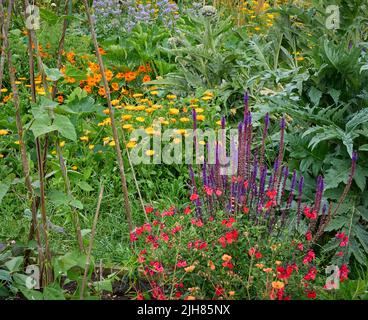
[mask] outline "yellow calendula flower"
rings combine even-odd
[[[200,145],[205,145],[206,143],[206,142],[202,140],[198,142]]]
[[[211,96],[206,96],[202,97],[203,102],[204,101],[207,101],[213,99],[213,97]]]
[[[122,115],[121,118],[122,120],[126,121],[131,119],[132,117],[132,115],[128,114],[124,115]]]
[[[178,113],[180,112],[179,109],[175,108],[170,108],[169,110],[169,114],[174,115],[180,114]]]
[[[3,136],[8,134],[9,132],[9,131],[4,129],[0,129],[0,136]]]
[[[80,140],[86,142],[90,141],[89,140],[89,137],[87,136],[84,136],[80,137]]]
[[[135,110],[138,111],[142,111],[146,109],[146,106],[142,105],[139,105],[135,107]]]
[[[57,154],[56,150],[54,150],[50,153],[53,155],[56,155]]]
[[[217,121],[216,120],[216,124],[221,126],[221,120]]]
[[[144,122],[145,120],[145,118],[143,117],[136,117],[135,120],[139,122]]]
[[[202,108],[197,108],[195,109],[197,114],[205,112],[204,111],[204,109]]]
[[[20,141],[18,140],[17,140],[13,142],[15,143],[13,144],[20,145]]]
[[[147,112],[149,114],[153,113],[155,110],[154,108],[148,108],[144,111]]]
[[[155,132],[154,128],[150,127],[149,127],[145,129],[145,132],[150,135],[153,135]]]
[[[123,129],[127,129],[128,130],[133,128],[134,127],[130,124],[125,124],[124,126],[123,124]]]
[[[61,148],[65,146],[65,141],[61,141],[59,144],[59,145]]]
[[[135,106],[131,105],[127,105],[123,108],[126,110],[130,111],[134,111],[135,110]]]
[[[205,120],[205,116],[203,115],[197,115],[197,120],[200,121],[204,121]]]
[[[153,95],[158,95],[159,93],[159,91],[155,90],[153,91],[151,91],[150,94]]]
[[[155,151],[153,150],[146,150],[145,154],[148,156],[153,156],[155,153]]]
[[[152,108],[156,109],[154,110],[162,109],[162,105],[158,105],[156,105],[158,104],[152,105]]]
[[[139,98],[143,96],[143,94],[141,93],[135,93],[137,94],[133,94],[132,97],[135,98]]]
[[[136,141],[129,141],[126,145],[127,148],[131,148],[130,149],[135,147],[137,143]]]
[[[280,289],[284,288],[284,283],[280,281],[276,281],[272,282],[272,287],[276,289]]]
[[[185,123],[190,122],[190,119],[187,117],[183,117],[179,119],[179,121]]]
[[[96,147],[92,144],[91,144],[88,146],[89,150],[92,150]]]
[[[176,123],[177,121],[177,120],[173,118],[168,119],[171,121],[169,122]]]
[[[103,113],[106,115],[110,114],[110,110],[109,109],[105,109],[104,108]]]
[[[109,141],[109,146],[114,147],[116,145],[114,140],[113,139],[110,143]]]
[[[72,165],[72,170],[76,171],[78,168],[75,164],[73,167]]]
[[[111,103],[113,106],[117,106],[118,105],[120,101],[117,99],[115,99],[111,101]]]
[[[176,95],[170,94],[172,95],[167,95],[166,98],[170,100],[174,100],[178,97]]]
[[[174,131],[176,132],[175,133],[183,135],[187,133],[187,130],[183,129],[178,129]]]
[[[3,88],[2,87],[1,92],[4,93],[8,92],[8,89],[7,88]]]
[[[18,85],[22,84],[22,82],[20,81],[15,81],[15,84]]]
[[[297,57],[296,60],[299,61],[304,61],[304,57],[300,56],[301,57]]]

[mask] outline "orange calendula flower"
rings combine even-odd
[[[226,262],[230,261],[232,258],[230,255],[225,254],[222,256],[222,260]]]
[[[114,81],[111,85],[112,90],[114,91],[118,91],[119,89],[119,84],[115,82]]]
[[[108,70],[105,71],[106,79],[109,81],[111,81],[113,77],[113,75],[112,71]]]
[[[102,48],[100,46],[98,50],[101,55],[105,55],[106,53],[106,51]]]
[[[280,281],[276,281],[272,282],[272,287],[275,289],[280,289],[284,288],[284,283]]]
[[[74,64],[76,62],[75,59],[75,53],[73,52],[68,52],[66,55],[67,60],[71,63]]]
[[[64,102],[64,100],[63,96],[59,95],[57,98],[57,99],[60,104]]]
[[[105,96],[106,95],[106,91],[105,91],[104,87],[100,87],[98,91],[98,94],[101,96]]]
[[[83,87],[83,91],[84,89],[87,93],[91,93],[92,92],[92,88],[88,85],[86,85]]]
[[[120,72],[118,74],[117,72],[116,78],[119,79],[123,79],[124,77],[124,73]]]
[[[145,83],[151,81],[151,79],[149,75],[145,75],[143,78],[142,82]]]

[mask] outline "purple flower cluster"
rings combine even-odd
[[[179,7],[174,3],[173,3],[168,0],[159,0],[154,4],[144,4],[132,5],[128,7],[128,15],[127,19],[126,26],[127,31],[131,31],[137,23],[152,24],[158,20],[163,22],[164,25],[171,28],[179,17],[177,13]]]
[[[94,0],[93,3],[94,17],[97,19],[105,18],[113,16],[117,16],[121,14],[122,13],[119,2],[118,0]]]
[[[302,203],[304,180],[302,175],[298,175],[294,169],[291,173],[287,166],[283,164],[284,142],[286,123],[283,117],[280,122],[280,137],[278,154],[271,169],[265,162],[265,144],[269,126],[269,117],[267,113],[264,122],[264,126],[260,149],[254,142],[252,116],[248,106],[248,94],[244,98],[245,109],[244,120],[238,124],[237,141],[230,140],[230,148],[233,149],[236,141],[235,156],[232,149],[231,153],[232,157],[230,165],[236,168],[237,174],[223,175],[223,162],[219,160],[226,154],[226,145],[217,142],[215,148],[216,152],[215,163],[211,165],[205,162],[200,171],[201,178],[196,182],[193,168],[190,168],[190,175],[192,186],[192,193],[203,192],[203,202],[198,198],[195,204],[198,217],[204,220],[203,212],[208,212],[211,217],[215,212],[225,210],[229,215],[242,212],[249,213],[249,217],[256,223],[262,220],[267,222],[269,231],[271,233],[275,226],[284,226],[293,208],[295,220],[299,226],[303,210],[308,207],[316,213],[317,218],[311,222],[309,228],[314,229],[319,236],[338,208],[332,210],[332,206],[323,205],[324,182],[322,176],[318,177],[316,186],[314,204],[310,207]],[[350,187],[355,172],[357,156],[354,152],[349,180],[345,189],[338,202],[338,207],[345,198]],[[197,129],[196,113],[193,112],[194,131]],[[225,118],[221,122],[221,127],[225,129]]]

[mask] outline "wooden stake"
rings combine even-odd
[[[84,2],[92,39],[95,49],[96,55],[100,69],[101,74],[106,94],[113,136],[115,143],[116,152],[120,175],[123,194],[124,196],[124,206],[128,224],[130,233],[133,229],[131,209],[129,199],[129,195],[126,181],[125,172],[122,154],[119,139],[118,133],[115,121],[114,112],[111,102],[110,89],[106,78],[105,69],[101,54],[99,48],[92,18],[89,9],[88,0],[84,0]]]

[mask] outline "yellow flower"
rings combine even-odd
[[[72,170],[76,171],[78,168],[75,164],[73,167],[72,165]]]
[[[205,112],[204,111],[204,109],[202,108],[197,108],[195,109],[197,114]]]
[[[57,153],[54,149],[51,153],[52,155],[56,155]]]
[[[0,131],[0,136],[5,135],[6,135],[10,132],[8,130],[2,129]]]
[[[204,121],[205,120],[205,116],[203,115],[198,115],[197,118],[198,121]]]
[[[109,146],[114,147],[116,145],[114,140],[112,140],[109,144]]]
[[[179,113],[179,109],[175,108],[170,108],[169,110],[169,114],[174,115],[180,114]]]
[[[206,143],[206,142],[202,140],[200,141],[199,142],[200,145],[205,145]]]
[[[88,146],[89,150],[93,150],[95,146],[92,144],[91,144]]]
[[[272,287],[276,289],[280,289],[284,288],[284,283],[280,281],[276,281],[272,282]]]
[[[175,130],[175,133],[184,135],[185,134],[187,133],[187,130],[183,129],[179,129]]]
[[[193,296],[190,295],[186,297],[186,300],[195,300],[197,299]]]
[[[132,97],[135,98],[139,98],[143,96],[143,94],[141,93],[136,93],[135,95],[134,93]]]
[[[153,156],[155,153],[155,151],[153,150],[146,150],[145,154],[148,156]]]
[[[111,101],[111,103],[114,107],[115,106],[119,104],[119,100],[117,99],[115,99]]]
[[[7,88],[3,88],[2,87],[1,92],[4,93],[8,92],[8,89]]]
[[[143,117],[138,117],[137,116],[136,121],[140,122],[144,122],[145,120],[145,118]]]
[[[61,148],[65,146],[65,141],[61,141],[59,144],[59,145]]]
[[[163,108],[162,107],[162,105],[158,105],[156,104],[151,107],[154,108],[156,110]]]
[[[216,122],[216,124],[221,126],[221,120],[220,120]]]
[[[0,153],[0,159],[4,158],[4,155]]]
[[[173,100],[177,98],[177,96],[172,94],[173,95],[167,95],[166,98],[170,100]]]
[[[145,129],[145,132],[150,135],[152,135],[156,132],[155,131],[152,127],[149,127]]]
[[[123,115],[121,116],[122,120],[126,121],[131,119],[132,117],[132,115],[126,114],[127,115]]]
[[[146,109],[146,106],[142,105],[139,105],[135,107],[135,110],[138,111],[142,111]]]
[[[147,112],[149,114],[154,112],[156,110],[153,108],[148,108],[144,111]]]
[[[300,56],[301,57],[297,57],[296,60],[299,61],[304,61],[304,57]]]
[[[155,91],[151,91],[150,94],[153,95],[157,95],[160,93],[158,91],[154,90]]]
[[[125,129],[129,130],[133,128],[134,127],[130,124],[125,124],[124,126],[123,124],[123,129]]]
[[[195,267],[195,265],[190,265],[192,266],[189,266],[185,268],[184,267],[185,272],[188,272],[189,273],[194,271]]]
[[[210,100],[214,97],[210,96],[205,96],[201,98],[203,99],[201,100],[206,101]]]
[[[105,109],[104,108],[103,113],[106,115],[110,114],[110,110],[109,109]]]
[[[190,121],[190,119],[186,117],[183,117],[179,119],[179,121],[185,123]]]
[[[89,137],[87,136],[84,136],[80,137],[80,140],[86,142],[90,141],[89,140]]]
[[[127,148],[131,148],[130,149],[135,147],[137,143],[136,141],[129,141],[126,145]]]

